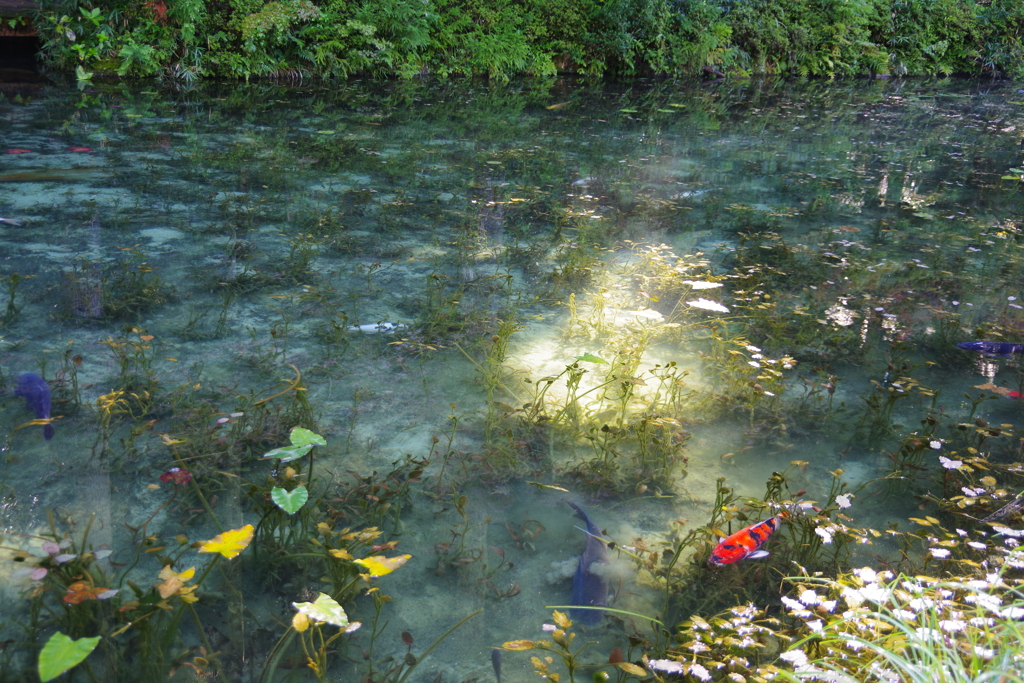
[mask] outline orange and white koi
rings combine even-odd
[[[709,559],[709,564],[713,566],[722,566],[746,559],[756,559],[768,556],[768,552],[760,549],[780,526],[783,518],[789,515],[785,512],[781,512],[776,515],[753,525],[747,527],[723,539],[713,550]]]

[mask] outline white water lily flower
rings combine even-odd
[[[967,626],[966,622],[959,620],[939,620],[939,625],[942,630],[948,632],[957,632],[965,630]]]
[[[931,440],[929,443],[930,447],[935,450],[941,450],[942,446],[942,442],[938,440]]]
[[[703,681],[707,681],[711,679],[711,676],[705,667],[699,664],[692,664],[689,668],[689,674]]]
[[[864,583],[874,583],[877,579],[877,573],[871,567],[861,567],[863,568],[853,570],[853,574]]]
[[[686,303],[690,306],[710,311],[728,313],[729,309],[723,305],[713,301],[707,300],[703,298],[700,298],[695,301],[689,301]]]
[[[945,559],[949,557],[950,553],[949,549],[941,548],[930,548],[929,551],[933,557],[940,559]]]
[[[799,596],[799,601],[805,605],[814,605],[820,603],[821,599],[815,591],[806,588]]]
[[[816,527],[813,531],[822,538],[823,543],[828,544],[832,543],[832,534],[829,530],[822,527]]]
[[[893,610],[893,615],[899,619],[903,621],[913,621],[917,618],[917,614],[909,610],[899,609]]]
[[[963,462],[959,460],[953,460],[949,459],[944,456],[940,456],[939,460],[943,467],[947,469],[956,469],[962,466]]]
[[[885,602],[889,597],[891,593],[891,590],[883,588],[875,584],[870,584],[859,590],[862,596],[869,601],[877,603]]]
[[[802,603],[782,595],[781,600],[786,607],[790,610],[792,616],[801,617],[810,617],[811,613],[805,609]]]
[[[648,660],[647,664],[647,668],[655,670],[662,671],[669,673],[684,673],[684,667],[682,663],[674,660],[664,659],[658,659],[654,660]]]
[[[861,606],[864,601],[864,597],[858,590],[848,587],[844,587],[842,590],[842,596],[845,600],[849,608],[855,609]]]
[[[799,649],[795,649],[783,653],[779,655],[780,659],[790,662],[795,667],[799,667],[807,665],[809,661],[805,652]]]
[[[835,501],[838,506],[842,509],[850,508],[851,502],[852,494],[849,493],[836,496]]]

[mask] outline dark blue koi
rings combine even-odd
[[[988,356],[997,356],[1010,357],[1011,354],[1024,354],[1024,344],[1020,344],[1005,342],[977,341],[970,341],[957,344],[958,348],[979,353]]]
[[[19,376],[17,386],[13,394],[26,399],[27,407],[34,411],[37,419],[46,419],[50,418],[51,402],[51,394],[49,386],[43,378],[34,373],[24,373]],[[54,425],[47,423],[43,430],[44,439],[49,440],[54,436]]]
[[[501,683],[502,679],[501,675],[502,659],[501,650],[493,649],[491,656],[492,666],[496,676],[497,683]]]
[[[607,577],[601,573],[592,571],[595,565],[607,565],[610,560],[606,544],[600,540],[601,531],[578,505],[567,501],[576,512],[577,516],[584,521],[586,528],[586,542],[584,552],[580,557],[576,572],[573,578],[572,599],[571,604],[580,606],[597,607],[608,606],[609,582]],[[572,619],[588,625],[594,625],[600,622],[603,616],[602,610],[570,610]]]

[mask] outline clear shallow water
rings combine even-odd
[[[1013,424],[1020,404],[976,385],[1020,389],[1020,376],[1005,360],[985,361],[954,348],[972,338],[1024,341],[1019,182],[1002,178],[1021,165],[1022,96],[1012,85],[915,81],[681,86],[354,84],[332,88],[230,84],[186,93],[119,85],[88,93],[53,91],[0,110],[6,153],[0,156],[0,216],[19,222],[0,224],[0,276],[21,281],[2,329],[0,367],[8,394],[19,372],[40,372],[53,386],[57,436],[45,443],[20,398],[5,397],[4,529],[10,534],[45,534],[51,510],[59,533],[82,534],[92,514],[89,543],[114,551],[103,563],[121,587],[155,584],[162,553],[136,551],[219,533],[201,500],[158,479],[173,465],[190,467],[223,529],[255,523],[274,464],[258,460],[300,422],[327,438],[316,457],[307,531],[323,520],[338,529],[379,524],[410,562],[373,583],[392,598],[371,658],[404,657],[401,631],[413,634],[417,653],[465,616],[485,610],[425,659],[410,680],[490,679],[490,647],[515,638],[539,638],[551,605],[567,604],[574,562],[585,540],[563,499],[579,501],[618,543],[657,545],[707,521],[719,477],[744,495],[761,497],[771,473],[786,470],[791,493],[826,501],[835,472],[857,494],[848,513],[860,527],[905,519],[942,473],[934,452],[900,495],[871,481],[893,471],[892,453],[914,435],[952,445],[957,422],[981,414],[991,424]],[[233,574],[211,578],[196,608],[228,679],[255,680],[293,614],[289,605],[327,589],[318,569],[251,558],[232,559]],[[9,672],[23,665],[26,576],[4,580]],[[624,561],[615,607],[663,617],[663,596]],[[587,633],[597,663],[645,623],[609,619]],[[338,680],[358,680],[370,640],[368,624],[333,662]],[[10,535],[4,540],[4,575],[19,569],[15,548],[40,548],[40,538]],[[504,681],[532,680],[527,654],[505,653]],[[373,605],[364,595],[346,607],[367,625]],[[386,321],[407,326],[385,335],[353,329]],[[563,371],[577,361],[581,373],[573,402]],[[183,630],[180,652],[201,643],[190,622]],[[188,550],[176,567],[203,566],[208,557]],[[301,665],[278,674],[302,679]],[[387,511],[388,490],[403,491]]]

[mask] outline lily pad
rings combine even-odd
[[[271,495],[273,501],[277,506],[290,515],[298,511],[307,501],[309,496],[308,491],[305,486],[300,486],[289,492],[283,488],[278,487],[272,488]]]
[[[326,446],[326,440],[321,436],[307,429],[300,427],[294,427],[290,434],[290,440],[293,446],[303,446],[308,444],[322,446]]]
[[[38,671],[41,681],[45,682],[55,678],[83,661],[95,648],[101,639],[99,636],[82,638],[76,641],[59,631],[51,636],[41,651],[39,656]]]
[[[332,624],[341,628],[349,627],[349,619],[341,605],[328,595],[321,592],[315,602],[293,603],[294,607],[313,621]]]
[[[313,445],[312,443],[299,446],[290,446],[273,449],[265,454],[261,459],[270,459],[275,458],[280,460],[284,463],[292,461],[301,458],[312,449]]]

